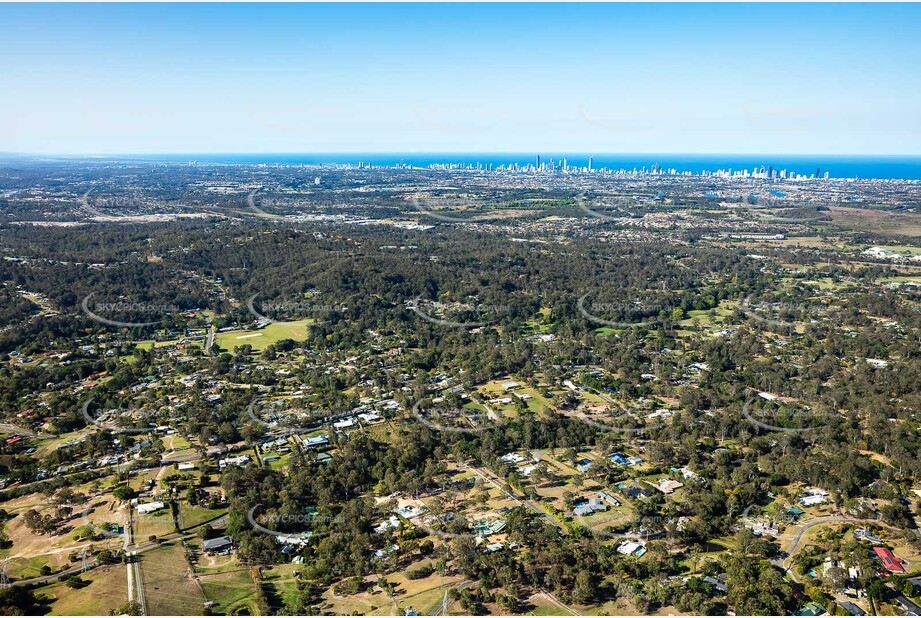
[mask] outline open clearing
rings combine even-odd
[[[198,582],[191,577],[191,570],[186,559],[183,547],[177,541],[154,550],[141,554],[139,563],[147,608],[149,615],[200,615],[203,603],[206,599]]]
[[[216,344],[222,349],[232,352],[235,347],[250,345],[254,351],[260,352],[265,348],[272,344],[285,339],[301,341],[307,338],[309,326],[314,320],[307,319],[293,322],[276,322],[257,330],[242,330],[222,332],[216,335]]]
[[[251,576],[249,568],[238,564],[235,569],[214,573],[205,571],[197,575],[206,599],[214,603],[214,610],[219,613],[229,615],[239,614],[241,609],[248,608],[246,614],[259,614],[256,604],[256,585]]]
[[[61,583],[56,583],[40,590],[43,594],[52,600],[51,615],[109,615],[110,611],[119,609],[128,601],[127,578],[126,567],[120,563],[97,569],[81,575],[81,579],[91,583],[87,586],[74,590]]]

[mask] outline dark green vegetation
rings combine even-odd
[[[215,218],[185,222],[92,224],[73,228],[14,226],[0,228],[0,346],[0,417],[33,435],[6,428],[0,458],[3,501],[43,499],[4,516],[5,529],[49,539],[75,521],[79,504],[106,496],[120,503],[154,498],[138,477],[143,472],[167,488],[169,523],[160,529],[147,519],[141,540],[190,530],[186,555],[200,558],[200,542],[228,534],[236,544],[236,568],[298,563],[296,581],[287,588],[257,584],[252,601],[260,611],[288,614],[332,612],[347,606],[341,598],[400,597],[395,577],[414,583],[452,578],[450,597],[467,613],[533,612],[542,594],[585,611],[788,614],[812,600],[832,609],[845,588],[866,590],[877,604],[892,604],[907,584],[884,572],[841,518],[863,521],[915,570],[919,567],[917,479],[921,478],[921,287],[902,284],[914,271],[857,257],[832,247],[741,246],[714,238],[705,215],[696,227],[666,228],[628,240],[610,235],[629,228],[586,218],[552,233],[543,227],[437,225],[428,229]],[[623,518],[608,528],[573,515],[575,505],[602,491],[617,495]],[[264,319],[309,320],[301,335],[255,348]],[[41,591],[4,589],[0,613],[48,611]],[[550,192],[527,220],[572,211],[573,192]],[[505,528],[487,539],[502,549],[488,551],[470,531],[499,512]],[[395,527],[374,531],[406,502],[422,502],[435,520],[400,514]],[[489,194],[498,211],[526,208],[532,192]],[[789,515],[807,487],[827,491],[825,505]],[[833,525],[795,547],[793,532],[820,516]],[[372,410],[383,420],[337,431],[329,423]],[[247,520],[252,511],[261,525],[280,534],[313,534],[302,544],[279,542]],[[362,204],[363,213],[394,213],[387,199]],[[783,525],[777,536],[752,534],[752,522]],[[502,460],[506,453],[524,453],[534,471]],[[645,554],[618,551],[626,538],[643,542]],[[236,345],[207,347],[213,331],[221,331]],[[461,414],[423,422],[438,404]],[[247,454],[251,461],[220,467],[217,461],[231,454]],[[668,479],[679,484],[677,492],[649,489]],[[642,463],[614,463],[611,453],[625,453]],[[320,449],[303,442],[320,434],[330,438]],[[75,591],[88,584],[79,578],[62,580]],[[513,381],[506,403],[494,391]],[[194,470],[172,470],[178,461],[194,461]],[[82,533],[96,541],[105,537],[90,527]],[[685,207],[716,207],[696,198]]]

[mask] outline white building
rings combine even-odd
[[[155,512],[164,508],[165,508],[165,503],[158,501],[149,503],[136,506],[138,514],[144,515]]]

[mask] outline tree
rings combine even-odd
[[[112,493],[113,497],[121,501],[126,501],[131,499],[135,496],[135,492],[130,486],[126,485],[121,485],[113,490]]]
[[[572,598],[574,602],[583,605],[590,605],[594,600],[597,593],[596,586],[592,574],[587,570],[582,570],[576,575],[575,584],[572,594]]]
[[[137,602],[131,601],[116,609],[109,610],[109,616],[122,616],[126,615],[131,616],[143,616],[142,606]]]

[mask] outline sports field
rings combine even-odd
[[[234,348],[244,345],[250,345],[254,351],[260,352],[268,346],[284,339],[299,341],[307,338],[309,325],[315,320],[307,319],[293,322],[275,322],[261,329],[253,330],[238,330],[219,333],[216,336],[216,343],[221,349],[232,352]]]

